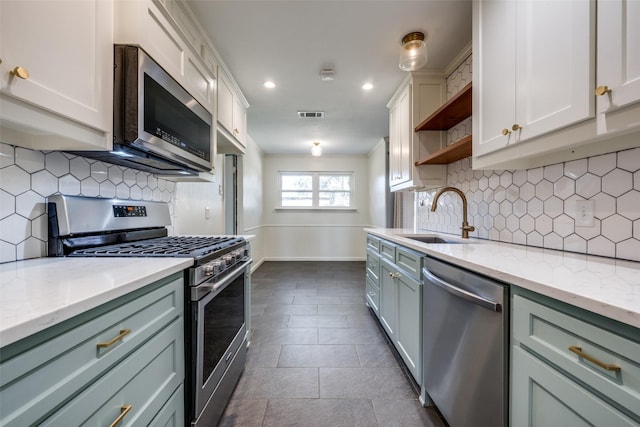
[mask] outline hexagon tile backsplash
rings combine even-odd
[[[468,200],[469,222],[477,228],[470,236],[499,241],[630,260],[640,261],[640,148],[527,170],[507,171],[475,171],[471,169],[469,157],[449,165],[447,184],[462,189]],[[458,234],[461,222],[462,203],[457,195],[448,192],[440,198],[437,212],[429,212],[435,191],[416,192],[416,224],[418,229]],[[591,225],[580,225],[577,221],[582,200],[593,207],[593,220]]]
[[[169,202],[171,213],[175,186],[174,182],[158,178],[148,173],[109,164],[82,157],[60,152],[46,152],[29,150],[0,143],[0,263],[24,259],[46,256],[47,222],[45,199],[49,195],[57,193],[98,197]]]

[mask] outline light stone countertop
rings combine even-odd
[[[367,232],[442,260],[450,262],[485,275],[590,311],[635,327],[640,328],[640,263],[572,253],[476,239],[464,239],[470,243],[460,244],[428,244],[409,239],[405,235],[436,235],[452,240],[463,240],[459,237],[441,233],[402,229],[366,228]]]
[[[154,282],[193,265],[193,258],[40,258],[36,259],[0,264],[0,348],[5,346]]]

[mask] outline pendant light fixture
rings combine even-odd
[[[402,37],[402,45],[399,60],[399,68],[405,71],[414,71],[423,67],[427,62],[427,53],[426,46],[424,42],[425,36],[422,32],[412,32]]]
[[[317,157],[321,156],[322,153],[322,149],[320,145],[320,142],[314,142],[312,147],[311,148],[311,155],[315,157]]]

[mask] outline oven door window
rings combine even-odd
[[[203,379],[205,384],[218,364],[225,356],[227,350],[236,336],[243,326],[245,321],[244,282],[244,274],[239,274],[235,279],[204,307],[203,342]]]
[[[144,130],[149,133],[198,157],[210,161],[210,135],[211,127],[183,103],[164,88],[145,72],[144,77]]]

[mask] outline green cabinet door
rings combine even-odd
[[[396,278],[397,284],[397,324],[395,345],[412,375],[420,386],[422,382],[422,284],[414,279],[410,277],[405,276],[401,274]]]
[[[394,342],[395,342],[397,307],[397,295],[395,275],[397,270],[394,265],[385,259],[380,259],[380,303],[379,307],[380,321],[383,327]]]

